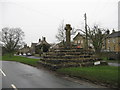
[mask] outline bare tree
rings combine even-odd
[[[103,45],[103,43],[108,35],[110,34],[108,34],[109,32],[108,28],[107,30],[100,28],[96,25],[97,26],[94,26],[91,30],[89,26],[88,27],[87,36],[88,38],[86,39],[91,40],[91,42],[94,48],[96,53],[100,53]],[[82,30],[81,31],[85,34],[87,33]]]
[[[8,53],[12,53],[16,50],[21,46],[23,42],[24,32],[19,28],[10,28],[6,27],[2,29],[2,42],[5,44],[3,45],[6,50]]]
[[[61,21],[63,22],[59,25],[58,30],[58,32],[56,36],[56,38],[57,40],[62,42],[63,40],[64,42],[66,37],[65,34],[64,26],[65,28],[64,21]]]

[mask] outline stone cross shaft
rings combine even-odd
[[[66,48],[70,48],[71,44],[71,40],[70,42],[71,38],[70,36],[71,36],[70,30],[71,32],[72,29],[70,24],[66,24],[65,31],[66,29]]]

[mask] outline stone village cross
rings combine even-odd
[[[69,49],[71,45],[71,40],[70,42],[71,38],[70,36],[71,36],[70,30],[71,32],[72,29],[70,24],[66,24],[65,31],[66,29],[66,43],[65,47],[68,49]]]

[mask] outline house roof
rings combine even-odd
[[[78,32],[78,34],[72,39],[74,40],[78,37],[83,37],[84,39],[84,35],[83,35]]]
[[[109,35],[108,38],[119,37],[120,37],[120,31],[116,31],[118,32],[114,32]]]
[[[36,46],[38,44],[36,43],[31,43],[31,46]]]
[[[36,46],[44,44],[49,45],[50,45],[46,40],[44,36],[43,39],[44,40],[39,41]]]

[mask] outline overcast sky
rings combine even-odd
[[[96,24],[103,28],[107,28],[111,30],[114,28],[116,30],[118,30],[118,1],[120,0],[0,0],[0,22],[0,29],[2,29],[4,27],[20,27],[25,33],[25,42],[29,45],[31,45],[31,42],[35,42],[34,43],[38,42],[39,37],[40,38],[42,38],[44,35],[49,43],[53,43],[57,41],[55,37],[55,36],[57,33],[57,28],[58,28],[60,23],[64,20],[64,23],[71,24],[71,26],[77,29],[79,28],[84,29],[84,13],[88,14],[87,15],[87,21],[89,26],[91,27]]]

